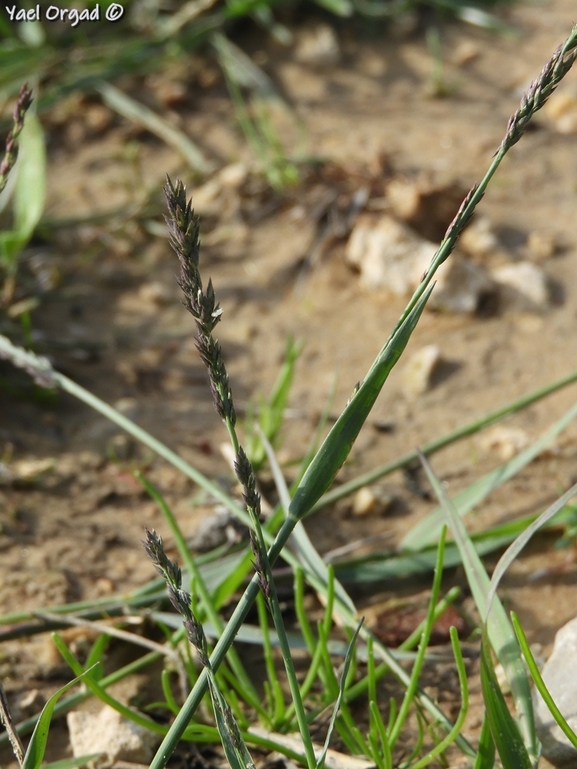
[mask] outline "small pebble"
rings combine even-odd
[[[366,486],[358,490],[353,497],[352,506],[352,512],[354,516],[362,517],[372,514],[377,514],[382,515],[389,511],[395,501],[394,496],[377,487],[370,487]]]
[[[441,361],[441,356],[440,349],[435,345],[429,345],[422,348],[411,356],[403,371],[404,391],[412,396],[418,396],[423,394],[431,387],[431,381],[434,371]]]
[[[499,459],[504,462],[510,460],[523,449],[528,446],[530,441],[527,432],[520,428],[503,425],[496,425],[487,432],[479,441],[481,447],[484,452],[490,454],[496,454]]]
[[[550,293],[547,278],[544,272],[533,263],[525,261],[501,266],[492,271],[492,278],[504,288],[503,296],[506,304],[512,308],[541,310],[546,309],[549,303]]]

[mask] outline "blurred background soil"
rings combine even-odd
[[[60,222],[46,239],[34,241],[22,257],[22,281],[48,282],[32,316],[32,340],[58,369],[125,413],[207,475],[232,488],[230,467],[219,449],[227,435],[214,412],[205,373],[193,345],[193,321],[183,307],[175,279],[177,263],[163,230],[161,188],[167,174],[184,179],[201,216],[201,274],[212,279],[225,316],[218,330],[240,413],[270,390],[281,365],[288,336],[302,342],[279,455],[288,466],[304,454],[334,386],[331,414],[336,417],[375,357],[407,300],[384,289],[368,290],[344,257],[356,216],[396,216],[388,191],[393,181],[417,188],[429,185],[457,198],[484,174],[524,90],[572,26],[575,4],[569,0],[517,5],[499,13],[516,32],[505,36],[447,19],[441,25],[442,76],[418,18],[377,33],[370,23],[295,16],[288,21],[295,43],[285,48],[246,24],[234,38],[270,78],[289,107],[274,107],[271,118],[283,142],[307,153],[298,184],[275,191],[265,182],[243,137],[222,75],[212,59],[197,54],[181,67],[116,84],[159,111],[191,137],[218,170],[211,177],[197,178],[174,151],[108,109],[99,99],[75,96],[41,115],[48,142],[49,178],[46,219]],[[538,114],[533,127],[505,160],[479,209],[495,238],[491,260],[534,263],[547,277],[549,301],[540,309],[499,301],[467,314],[426,311],[409,345],[406,358],[427,345],[437,345],[443,363],[422,393],[410,394],[401,362],[392,374],[338,480],[350,479],[577,368],[577,255],[577,128],[554,113]],[[144,450],[105,419],[63,392],[40,400],[25,375],[2,363],[0,438],[6,477],[0,491],[0,609],[5,612],[124,592],[154,577],[140,543],[145,525],[168,534],[156,506],[130,474],[131,467],[140,466],[172,506],[187,537],[216,506],[207,497],[194,504],[197,489],[176,471]],[[575,585],[577,570],[571,549],[551,550],[552,539],[541,538],[505,579],[504,597],[518,612],[531,640],[548,649],[557,628],[576,614]],[[392,504],[359,516],[345,500],[307,520],[307,529],[321,553],[372,535],[378,547],[391,547],[433,506],[422,479],[397,472],[376,485]],[[470,517],[474,529],[541,509],[576,480],[577,428],[570,425],[551,451],[531,464]],[[432,462],[451,495],[501,462],[502,443],[475,436],[437,454]],[[6,643],[0,659],[0,675],[9,690],[22,693],[60,672],[48,639]],[[506,423],[533,441],[575,401],[574,385],[533,406]],[[457,208],[448,215],[436,212],[419,224],[417,233],[438,240]],[[61,222],[132,206],[135,212],[64,227]],[[571,72],[562,87],[569,105],[577,92],[577,73]],[[318,29],[328,31],[329,47],[318,44]]]

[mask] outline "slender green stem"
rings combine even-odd
[[[444,554],[446,527],[443,528],[439,539],[437,557],[433,582],[426,620],[425,620],[416,659],[413,666],[410,683],[406,690],[395,722],[388,736],[391,750],[393,749],[399,737],[401,729],[405,722],[416,693],[424,662],[428,644],[434,621],[435,609],[440,591],[443,572]]]

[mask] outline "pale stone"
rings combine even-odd
[[[67,716],[67,720],[73,757],[98,753],[102,756],[90,763],[99,769],[114,766],[117,761],[128,761],[148,764],[159,741],[158,735],[123,717],[114,709],[106,706],[97,714],[81,711],[71,711]]]
[[[474,313],[479,307],[481,300],[495,292],[494,283],[482,267],[466,259],[459,259],[456,254],[452,254],[436,273],[435,278],[437,283],[427,306],[431,309],[453,313]]]
[[[248,176],[248,168],[244,163],[238,162],[239,163],[230,164],[221,169],[218,174],[218,179],[223,187],[238,189],[246,180]]]
[[[428,390],[431,384],[431,379],[435,369],[441,361],[441,354],[439,348],[435,345],[427,345],[415,353],[411,356],[403,371],[403,375],[404,391],[411,395],[416,396],[423,394]]]
[[[153,281],[142,284],[139,288],[138,295],[140,300],[149,305],[156,307],[161,307],[171,304],[175,301],[171,289],[166,283],[159,281]]]
[[[501,266],[493,270],[492,275],[495,281],[506,289],[504,295],[507,304],[513,306],[518,305],[518,309],[545,309],[549,303],[550,293],[546,275],[540,268],[530,262],[525,261]]]
[[[481,447],[484,452],[491,454],[496,454],[501,461],[507,461],[511,459],[524,448],[528,446],[530,441],[527,432],[521,428],[503,425],[496,425],[488,431],[479,441]]]
[[[415,179],[400,177],[392,179],[386,187],[386,198],[391,207],[394,216],[409,225],[419,236],[434,242],[440,241],[454,218],[467,192],[466,188],[455,182],[448,182],[425,174]]]
[[[577,677],[577,617],[569,622],[557,632],[552,653],[542,672],[542,677],[557,706],[573,731],[577,731],[577,689],[574,684]],[[533,701],[537,733],[542,745],[544,757],[557,767],[577,767],[577,751],[571,744],[554,720],[541,696],[535,688],[533,695]]]
[[[391,217],[386,215],[376,219],[369,217],[360,217],[351,234],[346,249],[346,260],[360,271],[360,285],[370,290],[386,290],[394,294],[404,296],[410,294],[415,290],[429,266],[437,248],[434,244],[419,237],[411,230]],[[468,313],[475,312],[482,297],[493,290],[493,284],[483,267],[463,259],[454,252],[437,271],[435,276],[436,286],[428,303],[429,308],[447,312]]]
[[[361,285],[369,289],[378,289],[385,288],[393,294],[404,295],[412,292],[420,280],[423,273],[429,265],[436,251],[435,245],[419,238],[406,227],[389,216],[383,216],[376,221],[368,218],[360,218],[353,229],[347,245],[346,258],[349,263],[359,269],[361,276]]]
[[[352,503],[352,513],[356,516],[361,517],[372,514],[383,514],[387,512],[395,502],[394,496],[376,487],[371,487],[365,486],[358,490],[354,495]]]
[[[452,62],[458,66],[463,66],[470,63],[479,57],[481,50],[480,46],[472,40],[463,40],[457,44],[452,57]]]

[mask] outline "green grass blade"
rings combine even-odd
[[[452,729],[428,754],[411,766],[411,769],[422,769],[445,751],[458,736],[465,721],[468,710],[469,699],[468,696],[467,673],[461,652],[460,643],[456,628],[451,627],[450,632],[451,644],[455,658],[456,668],[458,673],[461,698],[461,705],[459,713]]]
[[[52,717],[55,706],[62,695],[69,689],[90,673],[92,669],[85,671],[61,688],[51,696],[45,705],[38,719],[35,727],[22,764],[22,769],[39,769],[45,752]]]
[[[545,684],[541,675],[537,664],[532,654],[529,644],[515,612],[511,612],[511,619],[514,629],[526,662],[536,687],[556,722],[573,746],[577,749],[577,735],[571,728],[555,703]]]
[[[94,86],[107,106],[130,121],[143,127],[155,135],[180,154],[194,170],[202,174],[209,174],[215,169],[215,165],[204,157],[196,145],[181,131],[168,123],[164,119],[147,107],[108,83],[102,82]]]
[[[493,769],[495,762],[495,744],[492,737],[490,726],[486,710],[485,712],[481,728],[478,746],[478,751],[474,766],[474,769]]]
[[[461,517],[469,512],[493,491],[516,474],[529,463],[555,439],[577,416],[577,404],[575,404],[535,442],[512,459],[493,471],[487,474],[456,495],[452,502]],[[418,550],[435,542],[444,520],[443,508],[438,508],[417,524],[403,539],[400,544],[402,550]]]
[[[490,584],[487,602],[488,604],[487,611],[490,610],[491,603],[496,592],[501,579],[506,571],[529,541],[533,535],[535,533],[544,526],[562,509],[577,492],[577,482],[564,494],[558,499],[534,521],[518,536],[501,557],[496,566],[493,573]]]
[[[538,751],[530,688],[516,637],[506,613],[499,599],[495,597],[490,613],[487,612],[490,581],[483,565],[475,550],[462,520],[448,498],[443,487],[425,457],[420,456],[429,480],[444,510],[455,540],[460,550],[468,582],[478,610],[481,616],[488,616],[486,627],[491,643],[504,669],[510,685],[527,751],[533,756],[538,756]],[[500,751],[496,736],[492,729],[493,736]]]
[[[535,390],[450,432],[425,444],[421,448],[422,453],[429,457],[434,453],[449,445],[473,434],[523,409],[545,397],[577,381],[577,370],[545,386]],[[418,459],[418,450],[412,450],[381,466],[360,475],[328,492],[315,504],[313,511],[329,506],[343,498],[393,472],[409,465]]]
[[[65,759],[49,763],[50,764],[41,764],[41,769],[77,769],[77,767],[83,767],[103,755],[101,752],[96,754],[92,754]]]
[[[533,769],[532,763],[516,723],[510,713],[498,683],[493,666],[490,645],[487,631],[484,629],[481,652],[481,682],[486,712],[486,717],[490,727],[492,736],[504,769]]]
[[[304,569],[309,573],[315,574],[323,585],[328,585],[329,581],[328,567],[314,546],[309,537],[302,522],[297,522],[292,533],[290,546]],[[276,489],[279,496],[280,503],[287,515],[291,503],[289,491],[273,448],[263,431],[259,428],[259,434],[272,471]],[[353,601],[340,583],[335,582],[334,588],[340,599],[352,613],[356,611]]]
[[[44,210],[46,186],[46,152],[44,135],[40,121],[35,114],[31,114],[26,117],[26,121],[20,139],[20,159],[14,201],[15,229],[26,241],[30,238],[42,216]]]

